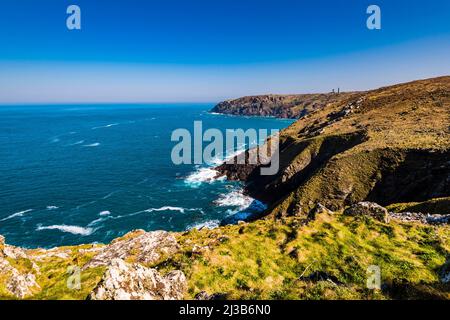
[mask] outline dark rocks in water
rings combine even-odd
[[[249,207],[243,210],[233,214],[225,218],[220,222],[220,226],[230,225],[233,224],[237,224],[240,222],[248,222],[253,221],[259,219],[267,208],[267,206],[258,200],[254,200]]]

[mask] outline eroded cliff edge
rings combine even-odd
[[[436,207],[428,206],[426,210],[432,213],[450,213],[448,202],[450,194],[450,141],[449,137],[450,109],[450,77],[446,76],[391,86],[365,92],[334,94],[335,98],[322,100],[322,104],[310,109],[293,124],[280,133],[280,171],[274,176],[261,176],[259,172],[260,166],[250,165],[224,164],[217,169],[228,178],[245,181],[248,194],[269,204],[267,214],[273,217],[292,216],[310,213],[319,203],[332,210],[338,210],[364,200],[373,201],[387,206],[398,203],[423,203],[423,209],[427,202],[442,203]],[[240,109],[237,99],[230,108],[226,102],[213,109],[216,113],[224,108],[228,114]],[[300,104],[298,100],[293,109],[298,110]]]

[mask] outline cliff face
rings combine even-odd
[[[281,118],[290,118],[294,119],[299,118],[327,104],[344,100],[356,95],[358,93],[345,93],[339,94],[329,93],[327,94],[309,94],[287,95],[272,95],[250,96],[232,100],[228,100],[220,103],[213,108],[211,112],[233,115],[250,116],[271,116]]]
[[[384,205],[413,202],[421,202],[436,198],[450,197],[450,148],[449,130],[450,94],[450,77],[441,77],[392,86],[365,92],[344,94],[339,98],[315,108],[281,133],[280,140],[280,170],[275,176],[261,176],[258,171],[261,167],[231,164],[223,164],[218,169],[229,178],[247,181],[246,190],[250,195],[268,203],[270,207],[267,213],[276,216],[285,216],[307,214],[320,203],[333,210],[339,210],[346,206],[365,200],[374,201]],[[449,207],[441,213],[450,213]]]

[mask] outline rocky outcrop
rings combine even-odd
[[[249,96],[237,99],[229,100],[217,104],[210,112],[224,114],[246,116],[271,116],[281,118],[290,118],[294,119],[299,118],[318,108],[325,106],[326,104],[344,100],[351,96],[357,95],[357,93],[343,93],[339,94],[331,93],[325,94],[307,94],[285,95],[271,95]]]
[[[129,264],[120,259],[113,259],[110,264],[101,281],[88,297],[93,300],[179,300],[183,298],[187,288],[187,284],[185,276],[181,271],[172,271],[163,277],[156,269],[147,268],[139,264]]]
[[[40,289],[40,287],[36,281],[36,277],[34,273],[21,271],[11,264],[10,259],[13,261],[19,259],[28,259],[28,257],[23,249],[5,244],[5,238],[0,235],[0,276],[5,279],[6,289],[12,295],[18,298],[25,298],[31,295]],[[37,273],[39,270],[32,263],[32,266]]]
[[[351,206],[351,207],[344,210],[344,215],[359,217],[363,216],[367,216],[372,217],[379,221],[386,223],[390,222],[389,214],[387,209],[375,203],[367,202],[360,202]]]
[[[405,222],[415,222],[434,225],[441,225],[450,223],[450,214],[444,215],[436,214],[434,215],[417,212],[389,212],[390,217],[397,220]]]
[[[101,266],[108,266],[113,259],[125,259],[132,257],[134,261],[146,265],[155,263],[165,255],[171,255],[175,253],[180,249],[175,238],[170,232],[162,231],[146,232],[142,230],[137,230],[131,232],[123,237],[115,240],[110,244],[102,248],[99,253],[82,268],[84,269]]]

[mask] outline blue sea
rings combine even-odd
[[[98,105],[0,106],[0,234],[5,236],[7,243],[31,248],[42,247],[47,248],[56,246],[98,242],[105,243],[134,229],[179,231],[202,227],[215,228],[222,219],[237,213],[260,209],[264,205],[242,194],[242,184],[221,179],[214,179],[215,171],[209,165],[174,165],[171,160],[171,152],[176,143],[171,141],[172,131],[178,128],[193,130],[194,121],[202,120],[204,129],[215,128],[224,131],[228,129],[280,129],[288,126],[292,121],[269,118],[228,116],[207,113],[214,104],[150,104],[146,105]],[[217,163],[238,151],[262,141],[254,141],[217,155]]]

